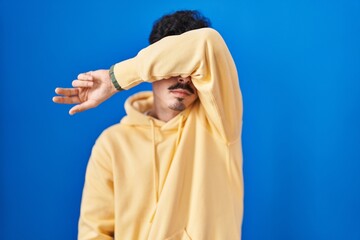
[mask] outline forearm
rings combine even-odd
[[[215,30],[206,28],[208,29],[202,29],[190,31],[180,35],[172,36],[167,37],[141,50],[136,57],[123,61],[114,65],[114,76],[122,89],[128,89],[142,82],[151,82],[177,76],[190,76],[193,78],[202,78],[206,70],[206,62],[204,49],[204,45],[206,45],[206,36],[216,31]]]

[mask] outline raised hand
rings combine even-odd
[[[109,74],[109,70],[97,70],[95,71],[91,71],[86,73],[82,73],[78,75],[77,79],[72,82],[73,88],[56,88],[55,90],[56,94],[61,95],[53,97],[53,102],[61,104],[77,104],[69,110],[69,114],[72,115],[76,113],[80,112],[96,107],[117,92],[111,81]]]

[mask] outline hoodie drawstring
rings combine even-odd
[[[181,113],[181,116],[178,127],[177,133],[176,144],[176,148],[179,144],[180,140],[183,126],[183,121],[184,117]]]
[[[153,120],[150,118],[151,131],[152,141],[152,153],[153,171],[153,179],[155,194],[154,199],[155,197],[155,204],[153,212],[150,219],[150,223],[152,223],[154,217],[157,209],[158,197],[158,187],[159,177],[156,160],[156,149],[155,128]]]
[[[157,167],[156,150],[155,128],[155,127],[153,119],[149,118],[150,123],[151,127],[152,145],[152,151],[153,171],[153,178],[155,193],[154,198],[155,196],[155,205],[151,216],[149,222],[152,223],[157,210],[157,206],[159,199],[159,172]],[[177,131],[176,142],[176,147],[178,146],[181,138],[183,125],[184,116],[182,115],[181,115]]]

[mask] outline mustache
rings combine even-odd
[[[191,88],[189,84],[184,84],[179,82],[169,87],[168,90],[181,89],[182,89],[186,90],[193,94],[195,93],[193,89]]]

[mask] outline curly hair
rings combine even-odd
[[[149,37],[149,43],[152,44],[167,36],[174,35],[179,35],[185,32],[192,30],[201,28],[210,27],[211,23],[209,19],[203,16],[199,11],[193,10],[180,10],[182,11],[177,11],[171,14],[164,15],[154,23],[152,30]]]

